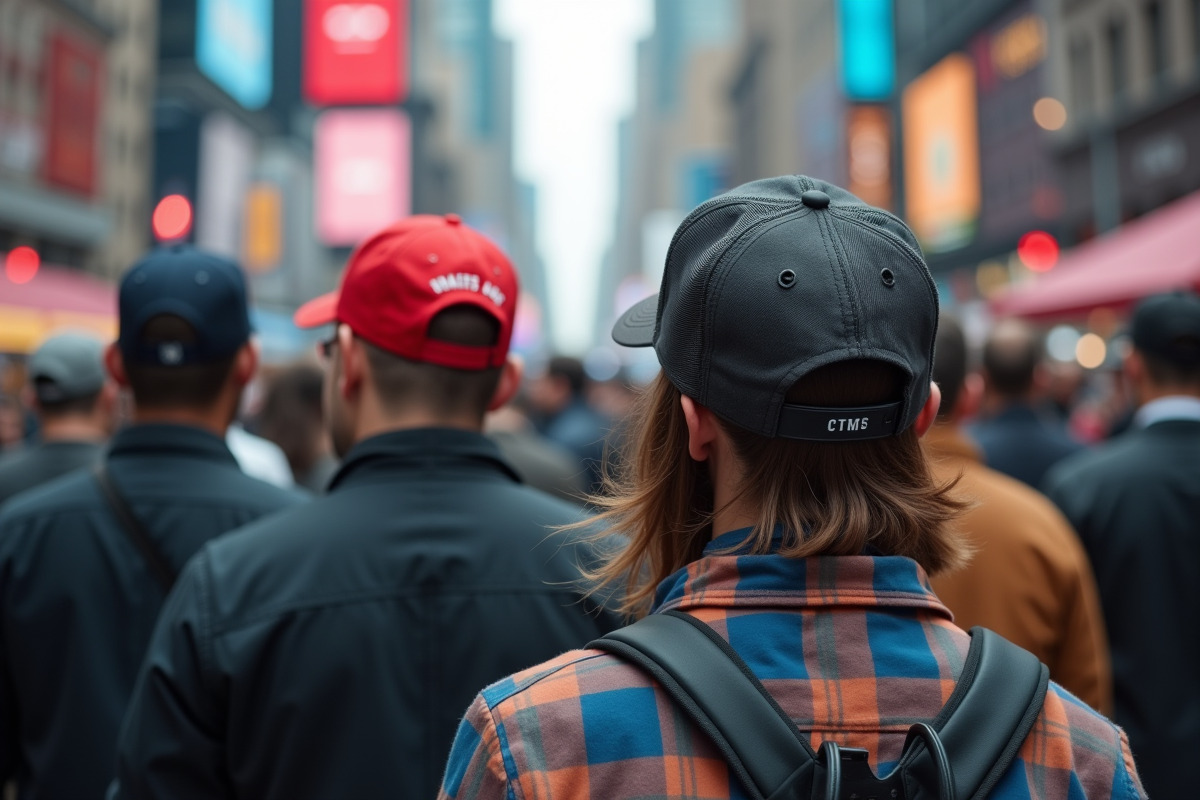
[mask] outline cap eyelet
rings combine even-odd
[[[779,275],[777,281],[780,287],[787,289],[792,288],[796,282],[796,273],[791,269],[784,269]]]
[[[889,288],[895,285],[895,277],[893,271],[889,268],[884,268],[881,272],[881,278],[884,285]]]

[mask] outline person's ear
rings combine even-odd
[[[713,451],[714,443],[717,437],[718,425],[715,415],[707,408],[697,403],[691,398],[685,395],[681,395],[681,405],[688,429],[688,451],[692,459],[696,461],[704,461],[708,460]]]
[[[257,372],[259,361],[259,347],[256,341],[250,340],[239,349],[236,355],[232,372],[236,383],[240,387],[244,387],[252,381]]]
[[[519,355],[510,353],[501,369],[501,373],[495,390],[487,407],[487,411],[494,411],[506,405],[516,394],[520,387],[524,372],[524,361]]]
[[[1133,386],[1139,386],[1143,383],[1146,372],[1145,362],[1141,355],[1136,350],[1130,349],[1123,360],[1122,365],[1126,377]]]
[[[109,344],[104,353],[104,364],[108,373],[118,387],[123,388],[129,387],[129,381],[123,360],[123,356],[115,342]]]
[[[915,422],[914,427],[919,437],[924,436],[933,424],[936,418],[941,401],[941,392],[936,383],[931,382],[930,393]]]
[[[333,358],[340,361],[340,370],[335,370],[335,377],[337,384],[334,388],[338,395],[350,400],[359,393],[369,367],[367,363],[367,355],[362,341],[358,339],[347,325],[339,324],[336,331],[337,345]]]

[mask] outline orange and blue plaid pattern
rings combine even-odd
[[[710,544],[704,556],[660,585],[655,610],[681,609],[705,621],[729,641],[816,749],[825,739],[869,751],[876,775],[889,772],[898,760],[908,728],[917,721],[932,721],[953,690],[969,646],[969,637],[956,627],[917,563],[900,557],[825,557],[798,561],[779,556],[725,554],[745,536],[743,531],[723,535]],[[448,763],[440,797],[521,800],[643,798],[743,798],[746,794],[716,749],[648,675],[610,655],[587,649],[571,652],[490,686],[476,698],[460,727]],[[1054,684],[1039,719],[992,797],[1048,800],[1144,797],[1123,732]]]

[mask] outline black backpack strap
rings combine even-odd
[[[136,516],[123,494],[119,490],[108,471],[106,463],[102,460],[93,467],[93,476],[114,515],[125,533],[142,555],[146,563],[166,593],[169,593],[177,577],[176,570],[157,547],[146,528]]]
[[[810,786],[818,770],[827,776],[840,765],[820,766],[807,741],[728,643],[703,622],[675,610],[651,615],[589,644],[639,666],[656,679],[673,699],[714,742],[752,799],[766,800],[784,787]],[[1048,683],[1048,670],[1033,656],[991,632],[976,627],[961,677],[946,705],[924,735],[909,738],[923,743],[907,747],[894,775],[902,776],[908,800],[937,798],[952,788],[955,798],[985,797],[1008,768],[1039,715]],[[933,758],[926,743],[944,742],[944,757]],[[945,775],[947,758],[952,776]]]
[[[800,770],[813,771],[816,756],[795,727],[724,639],[702,622],[689,615],[670,611],[651,615],[591,643],[588,647],[605,650],[637,665],[654,677],[689,716],[714,742],[753,800],[764,800]]]

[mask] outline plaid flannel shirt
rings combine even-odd
[[[746,555],[735,552],[747,531],[735,531],[713,540],[702,558],[662,582],[654,610],[680,609],[703,620],[729,641],[816,749],[825,740],[868,750],[877,775],[894,769],[911,724],[932,721],[949,697],[962,670],[970,638],[953,624],[951,612],[934,596],[923,570],[909,558],[868,556],[791,559],[776,555]],[[741,798],[747,796],[718,751],[649,676],[609,654],[588,650],[571,652],[487,687],[474,701],[460,727],[449,759],[440,797],[527,800],[648,797],[671,798]],[[1144,797],[1124,732],[1053,683],[1039,718],[992,797],[1055,800]]]

